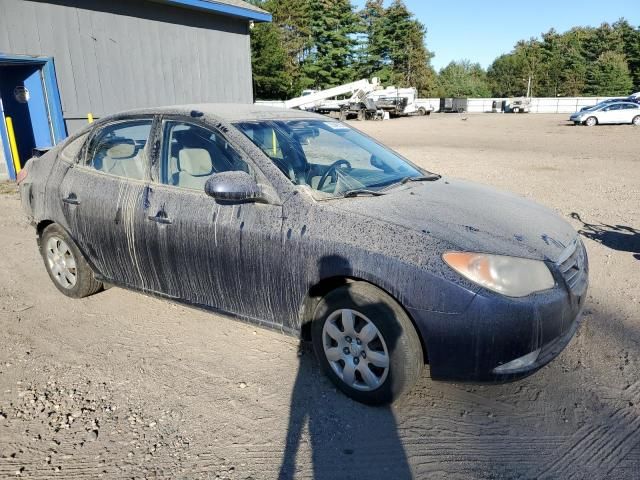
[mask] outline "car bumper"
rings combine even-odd
[[[509,298],[486,291],[479,292],[464,313],[450,314],[413,309],[408,309],[418,327],[425,342],[432,379],[439,380],[484,383],[497,383],[515,380],[530,375],[554,359],[568,344],[580,325],[582,308],[586,297],[588,278],[586,271],[580,282],[571,289],[561,277],[556,278],[558,285],[551,290],[534,294],[524,298]],[[536,350],[540,351],[533,361],[519,367],[496,373],[495,369],[528,355]]]

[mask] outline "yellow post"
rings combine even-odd
[[[88,123],[93,123],[94,119],[92,113],[88,113],[87,116]]]
[[[15,135],[13,124],[11,117],[5,117],[7,131],[13,163],[16,175],[21,171],[21,165],[19,157]]]
[[[275,130],[276,129],[272,129],[272,147],[273,157],[276,157],[277,155],[277,142]]]

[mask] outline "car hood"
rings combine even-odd
[[[396,225],[432,236],[460,250],[481,252],[555,261],[577,235],[575,231],[565,220],[549,209],[521,197],[476,184],[455,179],[443,178],[434,182],[412,183],[402,187],[394,187],[386,196],[345,198],[334,202],[334,206],[340,209]]]

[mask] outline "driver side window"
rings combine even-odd
[[[216,173],[227,171],[243,171],[250,173],[249,167],[238,152],[233,148],[219,132],[194,124],[176,121],[165,121],[163,125],[163,144],[161,166],[161,175],[162,183],[175,186],[197,190],[204,190],[205,183],[209,177]]]

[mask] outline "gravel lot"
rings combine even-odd
[[[116,288],[82,300],[67,299],[50,283],[36,248],[35,233],[20,213],[18,196],[10,185],[0,185],[0,329],[0,477],[47,478],[219,478],[244,479],[303,478],[332,479],[476,478],[489,479],[551,478],[638,479],[640,459],[640,129],[628,126],[570,127],[564,115],[436,115],[354,125],[395,148],[426,169],[507,189],[549,206],[582,231],[591,262],[591,282],[583,326],[561,356],[531,378],[504,386],[473,386],[432,382],[426,375],[409,397],[392,409],[360,406],[338,393],[321,374],[309,349],[299,347],[296,339],[219,316]]]

